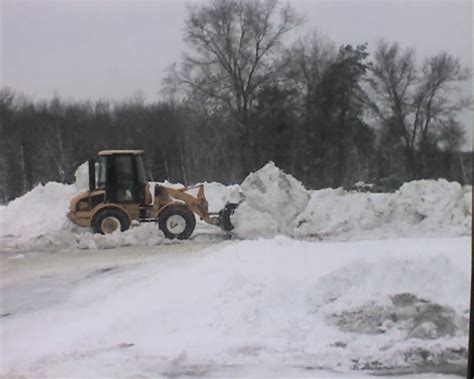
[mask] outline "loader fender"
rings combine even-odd
[[[168,203],[160,208],[156,215],[156,219],[158,220],[159,215],[166,209],[170,207],[171,206],[177,206],[175,205],[184,206],[188,207],[187,206],[185,202],[177,201],[172,201]]]

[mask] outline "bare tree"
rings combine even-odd
[[[185,92],[186,96],[211,109],[218,109],[229,114],[240,130],[242,147],[251,145],[254,140],[250,120],[255,103],[256,94],[259,88],[276,76],[281,67],[278,63],[285,36],[303,21],[289,5],[280,6],[276,0],[214,0],[209,3],[189,8],[189,13],[185,26],[185,41],[194,53],[184,55],[184,61],[179,70],[174,70],[167,81],[168,89],[172,83]],[[252,150],[242,154],[248,157]],[[248,161],[245,166],[253,163]]]
[[[284,56],[285,66],[283,70],[285,88],[292,88],[297,95],[298,113],[302,122],[298,135],[294,135],[290,145],[293,162],[298,161],[305,164],[296,165],[303,169],[301,176],[311,175],[316,176],[309,168],[314,167],[316,171],[322,172],[320,165],[324,164],[320,154],[324,148],[320,135],[321,128],[318,127],[318,116],[320,109],[317,104],[322,95],[322,82],[328,71],[336,61],[338,52],[334,42],[314,32],[312,35],[299,39],[286,50]]]
[[[4,202],[7,199],[11,184],[11,180],[9,177],[9,167],[11,164],[9,156],[13,155],[12,146],[15,146],[10,135],[12,134],[11,126],[15,111],[15,94],[13,90],[9,88],[0,88],[0,202]]]
[[[306,107],[310,107],[311,104],[318,95],[317,90],[320,85],[324,75],[335,61],[337,57],[337,48],[334,42],[314,32],[311,36],[300,39],[284,52],[286,56],[285,77],[295,84],[300,94],[303,96]]]
[[[214,0],[211,4],[192,9],[186,23],[185,40],[197,53],[193,56],[188,54],[185,58],[182,81],[193,89],[226,104],[241,117],[244,123],[248,118],[249,112],[256,89],[275,75],[279,68],[274,66],[276,55],[282,45],[282,38],[300,23],[300,19],[288,4],[279,10],[277,0],[254,1],[236,0],[230,1]],[[275,21],[278,10],[280,19]]]
[[[369,81],[373,96],[370,101],[371,109],[382,124],[393,129],[392,134],[402,146],[405,154],[409,179],[418,178],[421,174],[419,165],[424,153],[429,147],[437,144],[437,136],[440,129],[450,123],[454,119],[457,112],[468,105],[465,99],[460,100],[456,85],[467,78],[467,70],[461,67],[459,60],[444,52],[426,59],[420,67],[416,66],[414,50],[402,50],[397,43],[388,44],[384,41],[380,41],[377,47]]]

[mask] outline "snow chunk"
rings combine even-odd
[[[235,227],[235,232],[238,236],[243,237],[249,235],[248,231],[253,229],[255,233],[259,233],[266,236],[274,235],[278,233],[290,234],[292,228],[292,224],[298,214],[304,210],[309,200],[309,194],[302,184],[292,176],[285,173],[277,167],[273,162],[269,162],[259,170],[247,176],[240,186],[245,199],[245,207],[241,204],[232,217],[232,221]]]
[[[234,227],[240,238],[247,239],[269,238],[278,234],[278,224],[269,212],[262,212],[251,207],[248,203],[244,202],[238,206],[233,215],[232,220]]]
[[[204,182],[196,184],[196,186],[201,184],[204,185],[204,191],[209,207],[209,212],[218,212],[223,209],[227,202],[239,202],[240,198],[240,193],[239,195],[240,188],[238,184],[230,185],[226,185],[216,182]],[[152,184],[157,184],[166,187],[176,189],[180,189],[185,187],[185,185],[178,183],[172,183],[166,180],[162,182],[152,182]],[[198,190],[199,189],[195,188],[189,190],[187,193],[197,196]]]
[[[151,246],[161,244],[165,237],[156,224],[152,223],[145,224],[137,226],[123,232],[118,231],[112,234],[106,235],[87,233],[79,234],[76,239],[77,247],[81,249],[109,249],[124,246]]]
[[[209,205],[209,212],[218,212],[224,208],[227,202],[238,202],[240,197],[239,194],[240,187],[236,184],[227,186],[223,184],[216,182],[204,182],[204,192]]]

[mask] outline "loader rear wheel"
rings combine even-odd
[[[158,221],[159,227],[163,232],[166,238],[173,239],[177,238],[181,240],[188,239],[194,231],[195,225],[196,223],[194,214],[186,206],[180,205],[171,205],[163,210],[158,216]]]
[[[94,216],[91,224],[95,233],[106,234],[111,234],[119,230],[122,231],[129,229],[130,225],[130,221],[127,215],[122,211],[118,209],[104,209]]]

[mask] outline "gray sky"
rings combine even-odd
[[[121,99],[129,97],[140,90],[148,100],[158,99],[161,81],[168,66],[179,59],[185,48],[182,38],[184,19],[186,15],[186,2],[165,0],[143,1],[86,0],[80,1],[43,1],[1,0],[1,84],[9,86],[37,99],[53,96],[55,92],[62,96],[80,99],[95,99],[102,98]],[[299,32],[306,35],[315,29],[339,44],[369,42],[369,50],[379,37],[398,42],[403,46],[414,47],[420,60],[425,56],[444,50],[460,58],[464,65],[472,67],[472,2],[467,0],[423,1],[381,0],[377,1],[357,0],[347,1],[289,0],[295,9],[305,15],[306,22]],[[461,117],[471,130],[470,116],[467,112]],[[465,86],[465,93],[470,94],[471,82]]]

